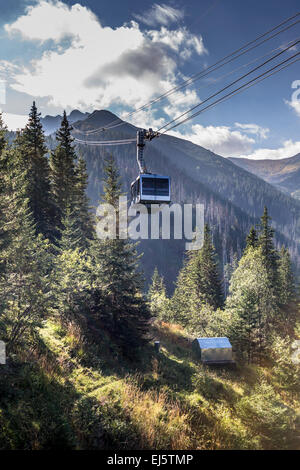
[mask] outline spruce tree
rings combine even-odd
[[[110,332],[116,342],[118,342],[124,354],[131,357],[135,355],[137,348],[145,344],[149,323],[150,313],[142,294],[142,280],[138,265],[139,258],[133,244],[127,240],[117,239],[97,240],[92,242],[91,251],[94,267],[94,290],[96,302],[94,309],[94,317],[103,321],[105,326]],[[119,197],[122,193],[120,178],[116,164],[111,155],[105,159],[104,174],[104,186],[103,202],[111,204],[117,210],[119,201]]]
[[[174,321],[178,322],[184,326],[188,326],[192,319],[198,317],[203,308],[209,307],[215,310],[223,305],[224,300],[221,277],[219,272],[218,265],[209,227],[206,225],[204,229],[204,239],[202,248],[196,251],[189,251],[183,267],[179,274],[176,284],[176,288],[171,303],[171,308]]]
[[[232,322],[230,330],[230,337],[237,352],[249,362],[260,361],[265,352],[270,340],[270,326],[274,316],[277,312],[276,301],[273,290],[271,286],[267,270],[265,265],[261,247],[255,248],[249,247],[245,252],[239,263],[238,267],[232,276],[230,283],[230,294],[226,301],[226,310],[231,314]]]
[[[258,245],[258,239],[257,232],[254,227],[255,226],[252,226],[246,240],[246,249],[250,247],[253,248],[257,247]]]
[[[76,217],[77,221],[77,226],[80,236],[78,246],[83,249],[87,249],[89,244],[89,240],[94,239],[94,230],[89,204],[89,200],[86,193],[88,184],[88,177],[86,168],[86,164],[84,158],[80,157],[77,162],[75,170],[76,182],[74,198],[73,203],[74,209],[74,213]]]
[[[26,195],[37,233],[41,233],[46,237],[53,239],[53,226],[54,208],[50,188],[50,181],[49,164],[47,156],[48,151],[45,142],[45,138],[40,118],[35,102],[33,102],[29,116],[29,120],[23,131],[18,134],[15,143],[15,148],[17,152],[16,158],[19,159],[18,165],[26,169],[27,179],[27,191]]]
[[[36,231],[28,200],[15,193],[7,206],[7,219],[9,219],[9,233],[12,234],[9,245],[1,254],[1,260],[5,265],[5,270],[0,277],[1,302],[0,307],[0,329],[2,333],[2,338],[6,343],[8,351],[13,351],[25,344],[30,338],[47,314],[49,307],[49,296],[50,290],[49,273],[51,266],[51,258],[49,244],[43,239],[41,233],[36,237]]]
[[[51,185],[56,211],[56,224],[59,230],[62,228],[62,221],[65,216],[68,206],[72,211],[74,208],[77,179],[76,178],[76,165],[75,167],[76,155],[73,143],[73,139],[71,134],[72,128],[69,124],[65,110],[64,112],[60,127],[56,134],[57,145],[55,149],[51,154],[50,158],[51,178]]]
[[[63,221],[64,225],[57,255],[55,259],[53,277],[53,292],[55,300],[52,305],[52,312],[61,321],[68,324],[72,322],[78,323],[82,326],[86,326],[88,316],[90,316],[90,309],[93,304],[92,293],[92,272],[91,259],[87,252],[77,247],[78,242],[73,225],[72,217],[68,212],[66,217]]]
[[[59,248],[63,251],[79,249],[82,248],[82,240],[83,238],[82,233],[78,224],[77,216],[74,213],[70,207],[67,207],[65,215],[61,223],[62,224],[62,228],[60,232]]]
[[[202,302],[207,304],[216,309],[223,306],[224,300],[222,285],[218,265],[216,258],[216,253],[213,244],[209,227],[206,223],[204,230],[204,237],[203,246],[199,252],[199,256],[196,262],[195,278],[196,282],[196,287]]]
[[[159,294],[163,292],[165,290],[164,283],[163,279],[159,274],[157,267],[155,267],[152,278],[151,283],[149,290],[149,295],[152,296],[152,294]]]

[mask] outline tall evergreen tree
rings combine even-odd
[[[59,247],[61,251],[74,250],[78,248],[79,249],[83,247],[83,236],[80,228],[78,224],[78,220],[76,214],[72,211],[70,207],[67,207],[65,215],[61,222],[62,228],[60,232]]]
[[[74,211],[77,221],[77,227],[80,234],[80,237],[78,246],[83,249],[88,249],[89,240],[94,239],[94,229],[89,205],[89,201],[86,193],[88,184],[88,177],[86,168],[86,164],[84,158],[80,157],[76,165],[76,173],[75,171],[76,181],[75,192],[73,201]]]
[[[76,165],[75,167],[76,155],[73,143],[73,139],[71,134],[72,128],[69,124],[66,113],[64,110],[63,118],[59,129],[56,134],[57,146],[50,156],[51,180],[51,186],[56,208],[56,225],[60,230],[62,227],[62,221],[65,216],[68,206],[72,211],[74,207],[77,180],[76,177]]]
[[[48,243],[43,239],[41,233],[37,236],[29,206],[28,200],[15,193],[10,199],[7,209],[7,216],[10,228],[9,233],[13,235],[8,246],[0,255],[5,265],[5,270],[0,277],[1,300],[0,305],[0,329],[8,350],[14,350],[27,342],[48,312],[50,285],[48,276],[51,265],[51,257]]]
[[[204,239],[202,248],[199,251],[199,255],[196,259],[194,275],[196,283],[196,288],[198,292],[199,298],[201,298],[202,302],[208,304],[214,308],[218,308],[222,306],[224,302],[224,299],[221,280],[218,265],[216,258],[216,253],[212,241],[211,233],[208,225],[206,223],[204,230]]]
[[[216,309],[222,306],[224,302],[222,284],[215,252],[209,227],[206,225],[204,229],[204,239],[202,248],[196,251],[189,252],[186,260],[177,280],[176,287],[172,300],[173,319],[178,322],[184,325],[188,325],[192,317],[199,315],[199,312],[206,306]]]
[[[117,239],[95,240],[90,247],[94,266],[94,288],[96,301],[95,310],[96,317],[103,321],[121,347],[124,354],[133,356],[137,348],[145,343],[149,323],[150,313],[142,294],[142,280],[138,266],[138,258],[134,245],[127,240]],[[111,204],[117,210],[120,196],[122,192],[118,170],[114,158],[110,156],[105,159],[104,176],[104,189],[103,202]]]
[[[27,183],[26,196],[28,200],[29,209],[32,213],[34,223],[36,228],[36,232],[53,239],[53,227],[54,208],[51,196],[50,185],[49,163],[47,156],[48,151],[45,142],[45,138],[40,118],[35,102],[33,102],[29,116],[29,120],[23,131],[18,134],[15,143],[15,147],[18,153],[16,158],[20,159],[19,164],[26,169],[27,179]]]
[[[226,301],[226,310],[230,312],[232,320],[230,336],[237,352],[249,362],[260,361],[262,356],[266,350],[270,336],[270,328],[271,322],[276,311],[276,303],[273,289],[271,288],[268,273],[265,265],[261,247],[255,248],[249,247],[245,252],[239,263],[238,267],[233,274],[230,284],[230,294]]]
[[[150,296],[153,294],[159,294],[166,290],[165,289],[163,277],[160,276],[158,271],[157,267],[155,267],[152,278],[151,283],[149,290],[149,294]]]

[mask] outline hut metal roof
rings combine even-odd
[[[232,348],[232,347],[227,337],[207,337],[205,338],[197,338],[197,340],[201,349],[207,349],[226,348]]]

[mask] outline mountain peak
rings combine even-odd
[[[46,135],[49,135],[55,132],[60,126],[62,118],[62,115],[50,116],[52,115],[47,115],[43,117],[42,116],[41,121]],[[90,114],[86,112],[84,113],[76,109],[75,109],[67,116],[69,121],[71,124],[77,121],[82,121],[86,119],[89,115]]]
[[[118,116],[107,110],[94,110],[89,116],[88,123],[92,125],[105,126],[109,124],[113,121],[122,121]]]
[[[83,119],[90,115],[89,114],[88,112],[82,112],[77,109],[73,110],[72,110],[68,117],[68,119],[72,122],[74,122],[74,120]]]

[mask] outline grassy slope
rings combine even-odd
[[[143,360],[133,368],[122,362],[109,338],[105,336],[97,347],[87,346],[78,329],[71,326],[66,330],[52,321],[47,321],[40,332],[39,346],[32,349],[22,359],[0,369],[0,449],[48,449],[59,448],[94,449],[98,448],[115,449],[244,449],[299,448],[299,397],[291,395],[281,388],[268,367],[238,366],[236,370],[214,370],[204,367],[193,359],[191,352],[191,339],[178,325],[158,324],[153,328],[153,337],[161,340],[162,348],[160,355],[156,357],[151,347],[144,351]]]

